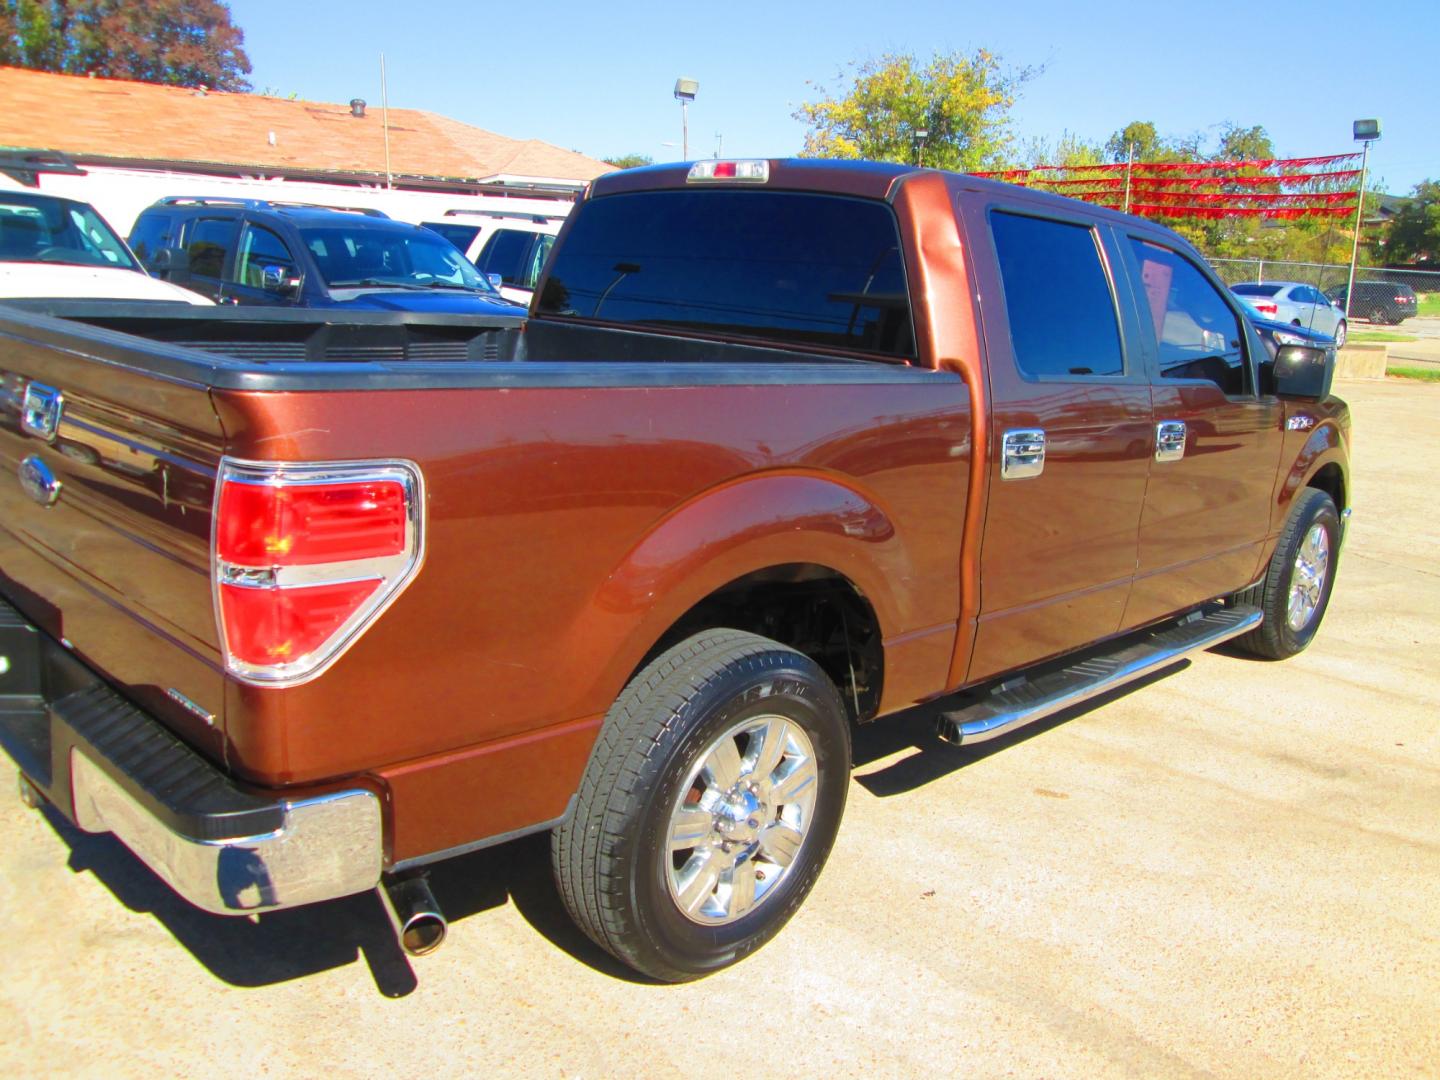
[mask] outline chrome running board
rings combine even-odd
[[[1263,617],[1259,609],[1241,606],[1203,609],[1140,635],[1123,637],[1113,644],[1116,651],[1090,656],[1031,678],[1020,676],[1003,681],[981,700],[964,708],[941,713],[935,722],[940,739],[958,746],[984,741],[1082,702],[1133,681],[1187,657],[1245,633],[1260,625]]]

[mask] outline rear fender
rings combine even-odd
[[[588,699],[604,712],[657,641],[691,608],[723,586],[753,572],[780,565],[799,563],[822,565],[848,578],[872,605],[884,636],[894,634],[902,619],[892,584],[915,581],[912,561],[885,510],[867,495],[829,477],[811,474],[769,473],[706,491],[672,512],[641,539],[603,584],[575,628],[567,645],[572,670],[598,673]]]

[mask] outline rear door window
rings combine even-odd
[[[237,229],[237,220],[233,218],[198,218],[190,225],[186,241],[186,248],[189,258],[189,270],[192,275],[220,280],[234,246]]]
[[[500,275],[503,284],[510,286],[531,287],[522,285],[535,234],[524,231],[509,229],[502,229],[491,234],[475,263],[482,273]]]
[[[1114,294],[1102,258],[1098,239],[1090,226],[994,210],[990,216],[1016,364],[1024,377],[1040,380],[1090,376],[1119,376],[1125,372]]]
[[[915,347],[898,230],[892,210],[885,203],[847,197],[793,192],[708,189],[646,192],[606,196],[583,203],[554,259],[536,311],[542,314],[633,326],[800,344],[894,358],[913,358]]]

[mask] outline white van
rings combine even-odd
[[[192,291],[149,276],[131,250],[91,205],[37,192],[0,190],[0,298],[61,298],[157,300],[212,306],[212,301]]]
[[[442,221],[426,221],[421,224],[445,237],[461,250],[507,299],[528,305],[555,238],[568,213],[571,204],[566,204],[566,212],[547,215],[515,211],[447,210]]]

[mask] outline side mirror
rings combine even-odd
[[[267,265],[262,267],[262,278],[261,287],[266,291],[288,296],[298,292],[300,285],[300,278],[292,276],[288,276],[284,267],[277,265]]]
[[[503,280],[502,275],[498,273],[486,273],[484,276],[486,281],[498,292],[502,286]]]
[[[151,261],[150,268],[156,275],[189,274],[189,257],[186,249],[167,247],[156,251]]]
[[[1317,400],[1329,396],[1334,372],[1333,351],[1301,345],[1284,345],[1278,349],[1274,363],[1274,383],[1277,395]]]

